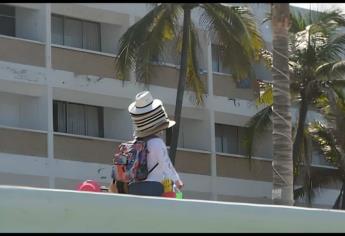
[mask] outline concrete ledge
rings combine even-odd
[[[345,232],[345,212],[333,210],[312,209],[296,207],[287,207],[270,205],[230,203],[195,200],[181,200],[102,193],[94,193],[60,190],[6,186],[0,186],[0,232]]]

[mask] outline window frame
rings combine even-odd
[[[218,70],[212,72],[215,72],[220,73],[220,54],[219,56],[220,52],[219,45],[215,44],[211,44],[212,52],[214,52],[216,56],[216,58],[215,58],[217,62],[217,67],[216,69]],[[212,56],[212,63],[213,61],[213,54]],[[212,66],[212,71],[213,69],[213,64]]]
[[[0,34],[0,35],[4,35],[12,37],[16,37],[16,7],[14,6],[4,4],[0,4],[0,8],[2,6],[10,8],[14,9],[13,10],[13,15],[8,15],[0,14],[0,20],[1,18],[2,17],[9,18],[13,19],[13,35],[4,34]]]
[[[69,19],[79,21],[81,22],[81,32],[82,30],[81,41],[82,45],[81,49],[89,50],[93,51],[102,52],[102,45],[101,38],[102,40],[101,33],[101,23],[99,22],[92,21],[78,18],[72,17],[54,13],[53,14],[52,12],[51,17],[57,17],[62,18],[62,38],[63,46],[68,46],[66,45],[65,44],[65,19]],[[95,24],[97,25],[97,31],[99,43],[98,46],[99,49],[98,50],[88,49],[84,47],[84,22]],[[80,48],[78,47],[73,47],[76,48]],[[52,29],[51,30],[52,32]]]
[[[221,45],[212,43],[211,45],[212,55],[212,72],[220,73],[225,74],[231,74],[231,69],[228,67],[224,66],[223,60],[221,60],[221,53],[225,52],[224,51],[224,49]],[[213,57],[213,53],[217,54],[216,55],[217,66],[216,71],[213,71],[213,63],[214,59]]]
[[[73,134],[73,133],[68,132],[68,111],[69,107],[68,105],[72,104],[82,106],[83,108],[84,129],[84,134],[79,134],[81,135],[91,137],[95,137],[104,138],[104,119],[103,121],[104,115],[104,107],[85,104],[72,102],[57,100],[53,100],[53,126],[54,132],[60,132],[64,133]],[[95,136],[87,135],[87,128],[86,115],[85,108],[88,107],[95,107],[97,110],[97,115],[98,123],[97,121],[98,129],[98,136]],[[65,107],[65,112],[64,116],[65,124],[66,124],[63,131],[59,131],[58,128],[58,111],[55,104],[57,104],[60,103]]]
[[[241,144],[240,129],[245,129],[246,127],[230,125],[218,123],[215,123],[215,135],[216,137],[220,137],[220,144],[221,150],[216,150],[216,152],[224,153],[228,154],[243,155],[245,155],[241,153]],[[227,128],[230,127],[235,128],[236,131],[234,132],[236,136],[236,150],[233,152],[226,152],[224,148],[225,148],[224,145],[225,129]],[[221,130],[220,131],[217,136],[216,132],[217,130]],[[216,147],[217,149],[217,145],[216,143]]]

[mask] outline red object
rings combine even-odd
[[[79,185],[78,184],[77,190],[80,191],[98,192],[101,192],[101,188],[97,182],[92,180],[87,180],[85,181]]]
[[[161,195],[164,197],[171,198],[176,198],[176,193],[174,192],[165,192]]]

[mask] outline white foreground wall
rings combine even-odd
[[[0,232],[142,232],[269,232],[345,232],[345,212],[333,210],[311,209],[306,208],[251,204],[230,203],[195,200],[183,200],[101,193],[78,192],[76,191],[0,186]]]

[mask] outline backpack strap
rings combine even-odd
[[[140,140],[142,140],[147,144],[148,141],[153,138],[158,138],[158,136],[154,134],[152,135],[150,135],[145,137]],[[148,174],[149,174],[158,166],[159,162],[158,162],[150,169],[152,170],[149,170]]]
[[[148,171],[148,175],[149,174],[158,166],[159,162],[157,162],[154,167],[150,168],[152,169]]]

